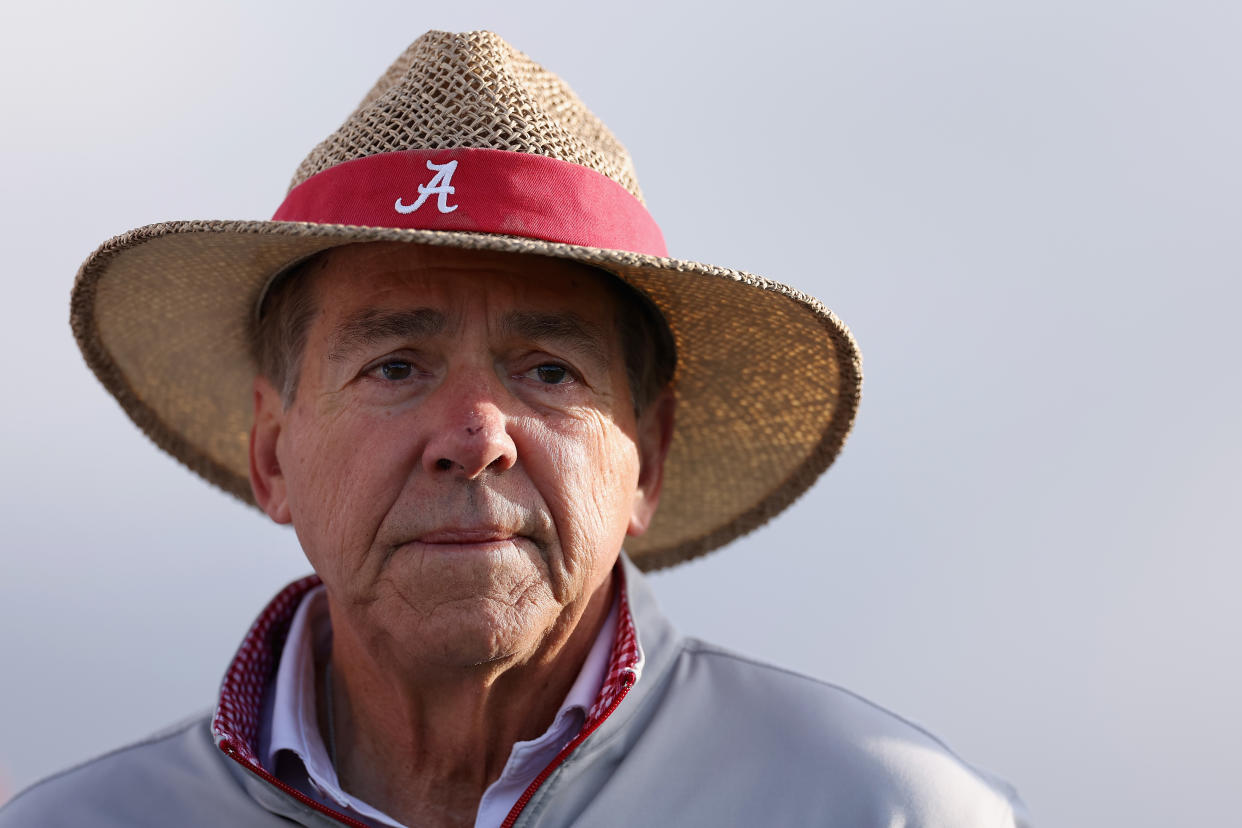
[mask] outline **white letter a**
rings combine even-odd
[[[437,208],[442,213],[448,213],[457,209],[458,205],[449,206],[447,202],[448,195],[455,194],[455,189],[451,184],[451,178],[457,166],[457,160],[453,160],[439,166],[428,160],[426,164],[428,170],[434,171],[435,175],[427,185],[419,185],[418,190],[420,194],[417,200],[408,205],[404,204],[401,198],[397,199],[394,205],[396,211],[403,214],[409,214],[419,209],[433,193],[437,195]]]

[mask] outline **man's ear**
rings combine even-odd
[[[634,536],[642,535],[649,526],[658,505],[662,487],[664,466],[672,436],[675,416],[675,395],[671,386],[665,388],[657,398],[649,404],[639,418],[637,432],[640,466],[638,484],[634,498],[627,534]]]
[[[255,500],[271,519],[280,524],[289,524],[291,519],[285,482],[277,455],[277,445],[284,423],[284,407],[281,396],[266,378],[260,376],[255,378],[253,389],[254,405],[254,416],[249,445],[250,480]]]

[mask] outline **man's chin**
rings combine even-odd
[[[430,614],[421,618],[416,629],[409,629],[408,644],[402,650],[413,662],[444,668],[506,667],[530,659],[556,622],[559,609],[545,589],[539,596],[526,594],[511,604],[499,599],[475,596],[441,604]]]

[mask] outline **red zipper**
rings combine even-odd
[[[522,811],[545,781],[579,745],[587,739],[615,710],[626,696],[635,682],[635,673],[629,669],[622,680],[622,689],[616,698],[602,715],[588,727],[581,731],[550,763],[531,783],[515,803],[500,828],[512,828]]]
[[[372,828],[370,826],[332,809],[312,799],[303,793],[282,782],[261,768],[256,768],[241,758],[228,740],[223,740],[219,746],[223,752],[243,767],[264,781],[289,795],[304,804],[352,828]]]

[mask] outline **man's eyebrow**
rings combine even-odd
[[[581,351],[602,365],[608,365],[608,356],[606,347],[607,335],[601,327],[571,312],[550,313],[533,311],[514,311],[506,314],[502,321],[502,332],[508,336],[540,341],[553,341],[560,342]]]
[[[332,333],[329,342],[328,360],[338,360],[344,358],[350,351],[359,347],[391,339],[406,338],[424,338],[438,334],[445,326],[445,315],[439,311],[427,308],[408,310],[381,310],[373,308],[365,308],[350,315],[340,322]]]

